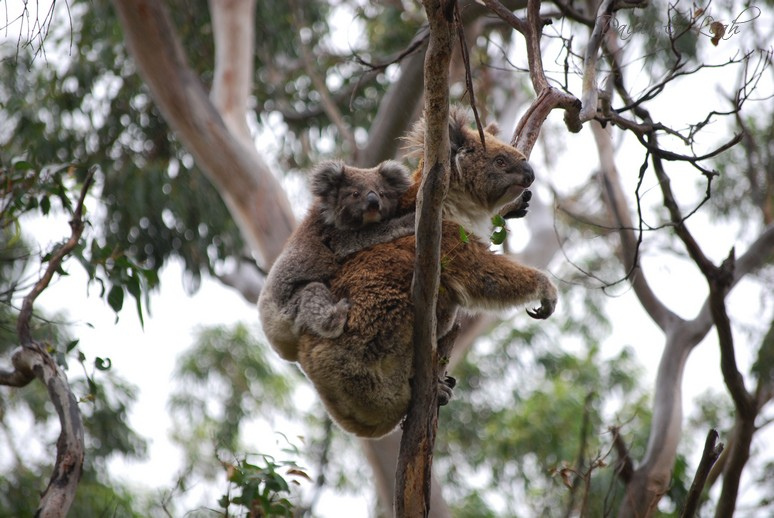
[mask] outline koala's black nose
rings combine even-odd
[[[525,183],[531,184],[535,180],[535,175],[533,170],[530,164],[526,160],[520,164],[521,166],[522,174],[524,175]]]
[[[378,210],[380,199],[379,197],[374,191],[369,191],[366,197],[366,203],[368,208],[371,209],[377,208]]]

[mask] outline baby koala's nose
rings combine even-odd
[[[366,195],[366,203],[368,209],[379,209],[380,200],[379,196],[375,192],[371,191]]]

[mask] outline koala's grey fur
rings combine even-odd
[[[349,306],[347,299],[335,299],[328,287],[329,280],[339,267],[339,261],[356,251],[414,233],[414,211],[396,218],[400,198],[410,185],[409,170],[395,161],[386,161],[371,169],[352,168],[339,160],[320,164],[311,175],[311,191],[315,198],[305,218],[291,236],[270,271],[258,301],[260,316],[264,332],[273,348],[284,359],[296,362],[298,355],[298,339],[303,332],[327,338],[335,338],[341,334],[346,323]]]

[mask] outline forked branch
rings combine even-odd
[[[82,216],[84,199],[93,179],[93,169],[86,178],[70,223],[71,235],[52,255],[42,276],[24,298],[17,323],[17,333],[21,344],[12,355],[13,371],[0,370],[0,384],[18,387],[26,386],[36,377],[47,388],[50,399],[58,414],[61,426],[54,469],[48,485],[42,495],[36,516],[51,518],[65,517],[72,504],[81,475],[84,456],[84,430],[78,405],[64,373],[56,363],[44,345],[32,338],[31,323],[34,304],[39,295],[45,290],[64,259],[78,246],[84,227]]]

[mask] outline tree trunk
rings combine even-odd
[[[412,290],[414,309],[414,375],[412,379],[412,398],[404,425],[396,474],[395,517],[417,517],[429,515],[432,459],[437,426],[438,406],[437,396],[438,370],[436,323],[436,304],[440,281],[440,248],[442,207],[449,186],[450,154],[449,131],[449,69],[452,47],[452,26],[456,0],[427,0],[424,4],[430,26],[430,38],[424,64],[425,108],[424,170],[417,199],[416,252]]]

